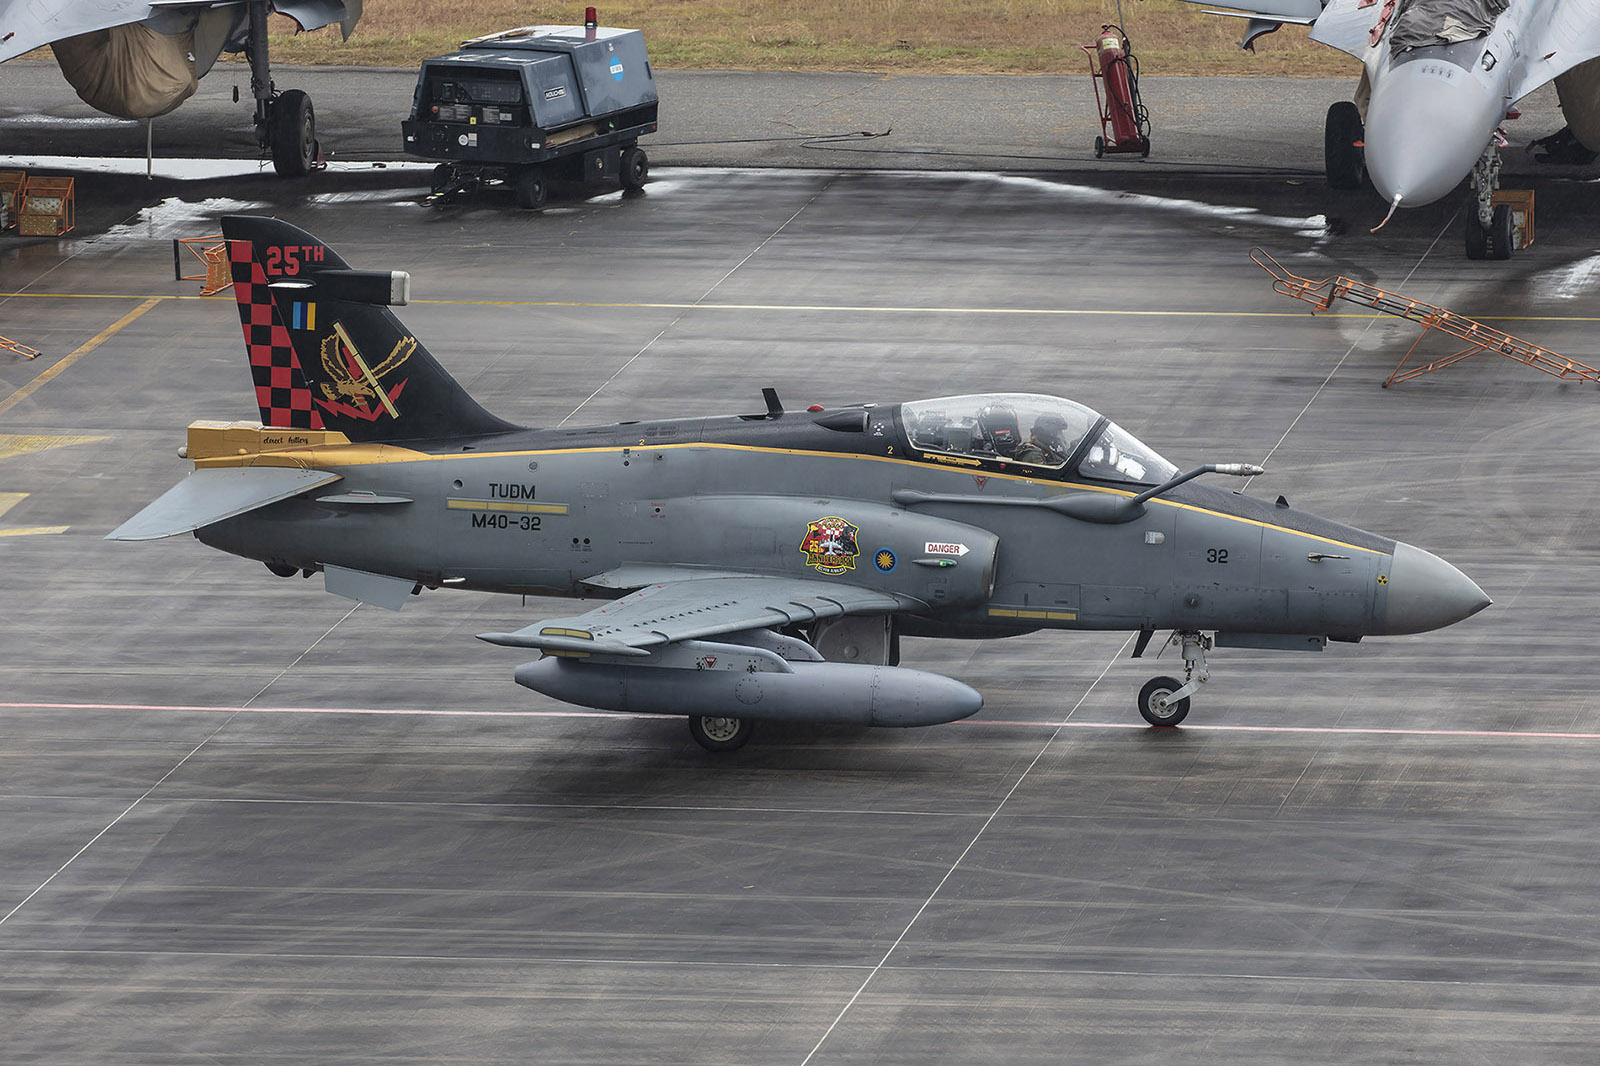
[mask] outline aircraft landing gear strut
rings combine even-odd
[[[1491,141],[1475,165],[1472,175],[1474,190],[1468,202],[1464,227],[1465,249],[1468,258],[1474,260],[1492,259],[1509,260],[1519,239],[1510,204],[1494,204],[1494,195],[1498,187],[1501,164],[1497,139]]]
[[[275,91],[270,75],[267,35],[268,0],[250,0],[247,11],[248,19],[246,49],[251,74],[250,81],[255,104],[255,127],[259,144],[270,152],[275,172],[281,177],[301,177],[324,166],[315,133],[314,113],[309,96],[301,90]]]
[[[1175,631],[1169,639],[1168,643],[1181,647],[1185,677],[1183,683],[1172,677],[1155,677],[1144,685],[1139,695],[1139,710],[1142,717],[1152,726],[1171,727],[1183,721],[1190,709],[1190,696],[1210,678],[1204,653],[1213,646],[1213,639],[1196,631]]]

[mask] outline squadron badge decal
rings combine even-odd
[[[837,575],[855,569],[855,559],[860,555],[857,537],[859,530],[857,526],[837,516],[829,516],[809,523],[807,533],[798,549],[807,555],[807,564],[823,573]]]
[[[337,321],[321,346],[321,365],[328,379],[320,384],[325,398],[317,398],[317,403],[333,414],[374,421],[385,411],[398,418],[395,402],[409,379],[403,379],[385,392],[380,384],[383,377],[403,365],[417,348],[417,341],[409,336],[401,338],[387,357],[370,367]]]

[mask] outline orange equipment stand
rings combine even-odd
[[[222,234],[196,238],[174,238],[174,264],[176,280],[200,280],[204,283],[199,295],[206,296],[213,295],[227,288],[231,283],[226,242]],[[184,275],[180,246],[196,257],[205,267],[204,273]]]
[[[26,171],[0,171],[0,230],[16,228],[17,218],[21,205],[22,190],[26,180]]]
[[[40,355],[40,351],[23,344],[0,337],[0,350],[15,352],[29,359],[33,359]]]
[[[70,177],[46,177],[36,175],[28,178],[22,194],[21,209],[18,213],[20,235],[62,237],[75,227],[75,179]]]
[[[1495,352],[1561,379],[1600,382],[1600,370],[1567,358],[1511,336],[1482,323],[1431,304],[1415,301],[1340,275],[1312,282],[1289,272],[1263,250],[1254,247],[1250,254],[1251,259],[1274,278],[1274,291],[1312,304],[1315,311],[1326,311],[1334,299],[1342,299],[1421,324],[1423,331],[1382,386],[1412,379],[1453,364],[1481,352]],[[1467,342],[1468,347],[1423,365],[1403,368],[1432,328]]]

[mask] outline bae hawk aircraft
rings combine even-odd
[[[1501,125],[1520,99],[1554,79],[1571,136],[1588,151],[1600,151],[1600,0],[1255,0],[1236,4],[1225,0],[1222,6],[1241,10],[1208,12],[1249,19],[1242,47],[1288,23],[1311,26],[1310,38],[1360,58],[1365,68],[1353,100],[1332,104],[1325,122],[1325,163],[1331,186],[1357,189],[1367,176],[1391,210],[1428,204],[1450,193],[1470,174],[1474,188],[1465,222],[1465,244],[1468,257],[1507,259],[1518,242],[1511,206],[1491,202],[1499,180],[1499,149],[1507,144]]]
[[[462,389],[388,308],[407,302],[408,274],[351,268],[316,237],[280,220],[232,215],[222,220],[261,423],[193,422],[183,453],[195,470],[107,538],[136,541],[192,533],[206,545],[262,562],[279,576],[322,573],[327,591],[396,611],[424,587],[608,599],[600,606],[481,638],[542,656],[514,668],[515,682],[556,699],[597,708],[687,716],[693,737],[710,751],[738,748],[764,719],[909,727],[960,720],[981,709],[981,695],[958,680],[898,665],[900,637],[998,638],[1044,629],[1138,631],[1137,656],[1159,630],[1179,649],[1185,677],[1157,677],[1143,687],[1137,706],[1151,725],[1176,726],[1208,673],[1206,652],[1216,646],[1320,652],[1327,642],[1430,631],[1464,619],[1490,604],[1482,589],[1449,563],[1411,544],[1201,483],[1202,474],[1259,474],[1259,466],[1212,463],[1183,472],[1096,410],[1060,397],[1001,392],[829,409],[785,410],[771,389],[755,413],[632,421],[584,428],[524,429],[487,412]]]
[[[188,99],[222,52],[245,51],[250,65],[257,137],[281,176],[298,177],[308,173],[318,162],[314,111],[309,97],[301,90],[276,91],[269,74],[267,16],[274,12],[293,18],[300,30],[312,30],[338,22],[346,39],[362,15],[362,0],[0,0],[0,63],[50,44],[63,75],[86,103],[104,113],[126,119],[151,119],[169,113]]]

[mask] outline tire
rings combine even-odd
[[[1148,158],[1150,151],[1150,140],[1148,136],[1141,135],[1140,140],[1140,158]]]
[[[433,169],[431,181],[431,191],[435,196],[446,192],[455,182],[455,168],[453,164],[447,163],[440,163]]]
[[[543,172],[535,167],[524,171],[519,174],[516,181],[517,202],[522,208],[530,210],[539,210],[546,204],[548,193],[547,184]]]
[[[1488,236],[1490,257],[1495,260],[1509,260],[1514,250],[1514,222],[1510,206],[1505,203],[1494,207]]]
[[[1351,101],[1338,101],[1330,106],[1325,120],[1325,171],[1329,186],[1336,189],[1357,189],[1362,187],[1366,179],[1363,148],[1360,143],[1364,137],[1364,127],[1358,107]]]
[[[315,136],[314,110],[309,96],[301,90],[291,89],[280,94],[272,100],[268,124],[269,130],[269,143],[274,169],[278,176],[288,178],[304,177],[312,170],[318,156],[318,146]]]
[[[1489,232],[1482,227],[1478,219],[1476,198],[1470,196],[1464,212],[1464,240],[1466,257],[1471,260],[1482,260],[1488,257]]]
[[[727,752],[739,749],[747,743],[753,731],[753,723],[748,719],[723,716],[690,716],[689,721],[689,730],[695,741],[704,749],[711,752]]]
[[[635,145],[622,152],[620,163],[620,181],[623,189],[636,190],[642,188],[648,177],[648,158],[644,150]]]
[[[1106,145],[1103,137],[1097,136],[1094,142],[1094,153],[1096,158],[1103,158]]]
[[[1144,685],[1139,696],[1139,712],[1149,725],[1160,727],[1170,727],[1178,725],[1188,715],[1191,700],[1186,696],[1164,708],[1157,708],[1155,702],[1160,697],[1165,697],[1178,690],[1183,684],[1172,677],[1155,677]]]

